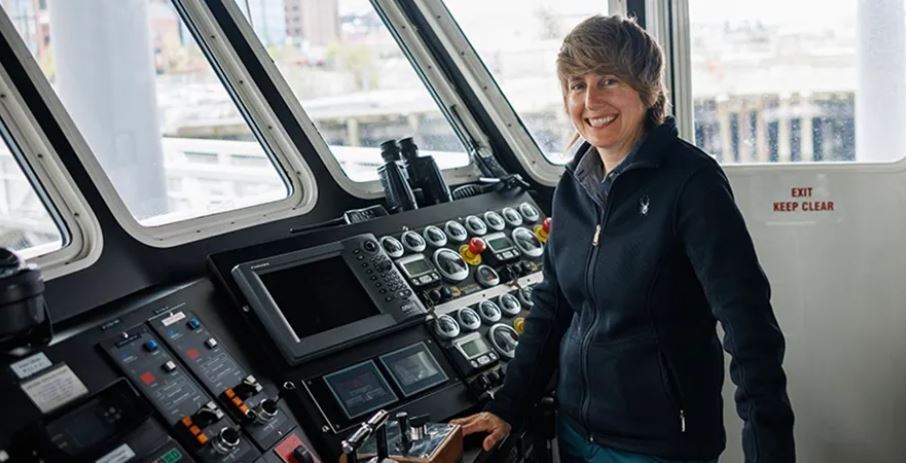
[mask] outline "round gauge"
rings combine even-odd
[[[498,300],[498,304],[504,313],[511,316],[518,315],[522,307],[518,298],[511,293],[507,293],[500,296]]]
[[[465,218],[465,226],[471,234],[479,236],[483,235],[487,233],[487,226],[482,219],[477,216],[471,215]]]
[[[448,315],[443,315],[438,317],[434,325],[434,329],[438,336],[444,339],[451,339],[457,337],[460,333],[460,326],[454,318]]]
[[[481,265],[476,269],[475,278],[482,287],[488,288],[500,284],[500,278],[497,272],[491,267],[487,265]]]
[[[481,319],[474,309],[467,307],[458,311],[457,316],[458,321],[461,327],[471,331],[477,330],[481,324]]]
[[[504,219],[510,226],[515,227],[522,225],[523,221],[522,215],[515,209],[511,207],[507,207],[502,210],[502,214]]]
[[[468,236],[467,230],[458,222],[454,220],[450,220],[445,224],[444,228],[448,237],[452,240],[458,242],[465,242]]]
[[[403,246],[407,249],[412,252],[423,252],[426,248],[426,244],[424,238],[416,232],[410,230],[403,233],[401,239]]]
[[[540,218],[540,214],[538,210],[534,206],[527,202],[524,202],[519,205],[519,211],[526,221],[531,222],[537,222]]]
[[[518,290],[518,298],[522,305],[528,308],[534,307],[534,303],[532,300],[532,287],[523,287]]]
[[[435,251],[433,258],[434,264],[444,278],[452,282],[457,282],[465,280],[469,275],[469,269],[467,264],[458,253],[450,249],[442,248]]]
[[[502,318],[501,310],[497,304],[490,300],[483,300],[478,306],[478,312],[483,321],[489,324],[497,322]]]
[[[509,359],[514,359],[516,348],[518,344],[518,334],[512,326],[500,323],[492,326],[487,333],[492,345],[502,357]]]
[[[425,228],[423,232],[423,236],[428,243],[434,247],[439,247],[443,246],[447,244],[447,235],[437,226],[432,225]]]
[[[396,258],[401,257],[404,253],[404,249],[402,244],[397,239],[392,236],[383,236],[380,240],[382,246],[386,253],[392,258]]]
[[[531,257],[540,257],[543,253],[543,246],[532,232],[526,228],[522,227],[519,227],[512,231],[512,237],[518,249],[524,254]]]
[[[501,231],[505,229],[506,225],[505,221],[501,215],[494,211],[488,211],[483,215],[484,220],[489,228],[495,231]]]

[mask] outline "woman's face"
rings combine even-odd
[[[638,92],[615,76],[588,73],[581,76],[570,78],[567,83],[567,107],[570,118],[579,134],[592,145],[596,147],[601,154],[624,155],[632,149],[644,132],[644,120],[647,109]]]

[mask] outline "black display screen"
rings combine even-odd
[[[371,360],[346,368],[324,376],[324,381],[349,419],[359,416],[396,402],[398,398],[377,368]]]
[[[461,351],[466,355],[466,357],[470,360],[488,352],[489,348],[480,337],[460,344]]]
[[[390,372],[392,377],[402,392],[407,397],[439,384],[446,382],[448,378],[424,343],[419,343],[382,356],[379,359]]]
[[[423,258],[419,259],[406,262],[403,265],[406,271],[410,277],[416,277],[433,270],[433,266],[429,262]]]
[[[290,326],[300,339],[354,322],[380,313],[366,292],[341,256],[333,257],[271,272],[258,274],[267,291]]]
[[[490,247],[492,251],[497,252],[508,249],[513,247],[510,241],[505,237],[500,237],[495,239],[489,240],[487,243],[488,247]]]

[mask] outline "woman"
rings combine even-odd
[[[540,397],[556,369],[560,455],[563,462],[632,462],[715,461],[726,445],[722,416],[723,355],[715,324],[719,320],[725,332],[724,347],[732,356],[731,376],[736,385],[737,412],[744,421],[743,444],[747,462],[794,462],[793,419],[782,368],[784,341],[769,302],[770,291],[742,217],[734,203],[729,184],[718,164],[702,151],[678,138],[674,122],[667,114],[667,101],[663,84],[663,54],[656,42],[631,19],[596,16],[583,21],[565,39],[556,61],[566,109],[581,141],[555,192],[552,227],[544,259],[544,282],[534,290],[535,305],[527,320],[514,361],[509,363],[505,384],[482,413],[457,420],[467,434],[486,431],[485,450],[496,445]]]

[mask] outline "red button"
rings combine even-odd
[[[469,251],[474,255],[480,255],[486,248],[486,244],[481,238],[475,237],[470,240],[469,245]]]
[[[196,359],[200,356],[200,352],[195,348],[191,348],[186,351],[186,353],[187,357],[191,360],[195,360]]]
[[[141,381],[147,385],[149,385],[155,382],[156,378],[153,374],[149,372],[145,372],[140,375],[140,377]]]

